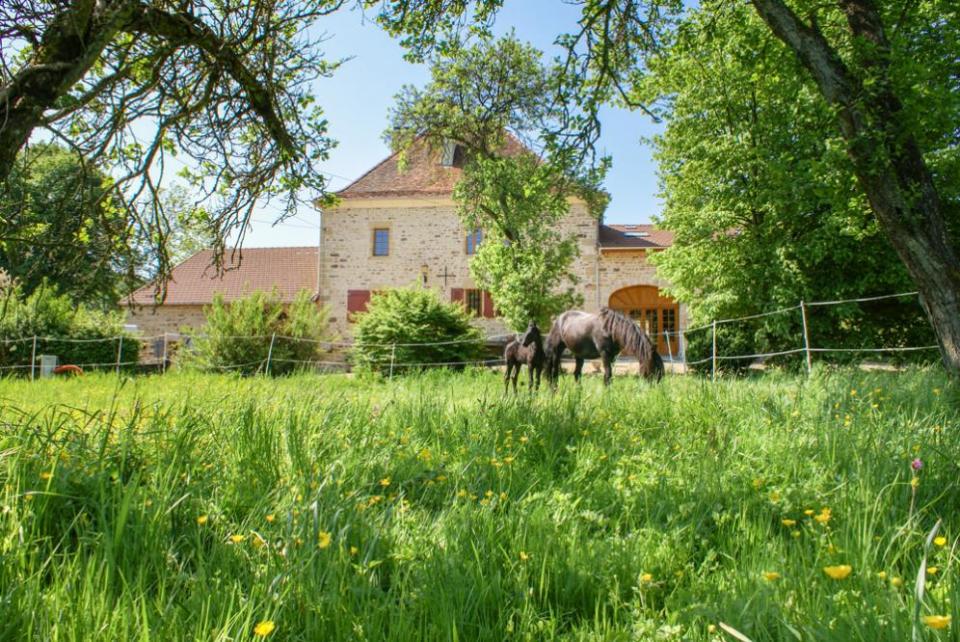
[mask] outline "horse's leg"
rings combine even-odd
[[[532,394],[534,390],[534,372],[535,368],[532,362],[528,362],[528,392]]]
[[[601,354],[602,363],[604,372],[604,385],[609,386],[611,382],[612,376],[612,369],[611,365],[612,359],[610,354],[604,351]]]
[[[561,362],[564,349],[564,344],[560,342],[553,348],[553,352],[549,366],[548,378],[550,382],[552,390],[556,391],[558,385],[562,364]]]
[[[517,382],[522,366],[522,362],[518,361],[513,372],[512,385],[514,394],[518,393],[517,392]]]
[[[535,373],[536,377],[535,390],[539,391],[542,369],[543,371],[543,365],[541,364],[536,368]]]
[[[575,380],[578,384],[580,383],[582,371],[584,363],[584,359],[580,357],[576,357],[576,361],[574,375]]]
[[[511,375],[511,370],[513,365],[509,359],[506,365],[504,381],[505,389],[505,394],[509,393],[509,386]]]

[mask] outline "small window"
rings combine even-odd
[[[466,309],[472,314],[479,317],[483,315],[483,301],[482,290],[476,289],[467,289],[465,292],[465,297]]]
[[[389,256],[389,229],[385,228],[378,228],[373,230],[373,256]]]
[[[475,254],[480,243],[481,243],[483,236],[483,230],[477,229],[467,235],[466,240],[466,254],[471,255]]]

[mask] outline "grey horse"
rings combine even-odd
[[[604,384],[609,386],[612,376],[612,364],[618,354],[623,352],[637,357],[640,373],[645,379],[660,381],[664,372],[663,361],[650,338],[633,320],[617,311],[604,307],[596,314],[572,309],[561,314],[554,322],[547,338],[547,379],[555,389],[560,373],[561,358],[565,349],[569,349],[576,359],[575,380],[580,381],[584,359],[601,358],[604,371]]]

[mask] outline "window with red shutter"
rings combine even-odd
[[[464,302],[464,288],[451,288],[451,301],[458,302]]]
[[[367,305],[371,297],[371,292],[368,290],[349,290],[347,294],[347,313],[359,313],[367,311]]]
[[[483,317],[488,318],[494,318],[496,315],[493,300],[491,295],[489,291],[483,291]]]

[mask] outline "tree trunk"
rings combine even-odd
[[[57,103],[93,66],[115,33],[117,27],[96,14],[98,4],[92,0],[72,0],[44,32],[31,62],[0,88],[0,181],[7,179],[19,151],[27,141],[35,128],[42,125],[45,111],[55,107]],[[120,16],[120,12],[115,10],[107,16],[115,23]]]
[[[889,46],[879,14],[871,0],[836,0],[846,15],[849,28],[855,40],[855,56],[862,74],[872,79],[870,89],[850,70],[814,24],[808,26],[781,0],[752,0],[753,6],[775,35],[792,49],[813,77],[823,96],[837,111],[840,128],[859,183],[865,193],[882,229],[916,284],[925,310],[937,336],[943,362],[950,372],[960,373],[960,262],[949,241],[938,195],[916,139],[906,122],[901,101],[894,91],[889,76]]]

